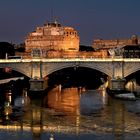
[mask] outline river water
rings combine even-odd
[[[29,93],[21,96],[12,97],[12,94],[8,96],[5,100],[5,104],[4,109],[5,115],[1,114],[0,125],[0,140],[86,140],[84,139],[93,140],[140,140],[140,100],[132,101],[124,101],[113,99],[109,96],[107,94],[104,88],[100,88],[96,90],[86,90],[83,88],[66,88],[62,89],[61,86],[57,86],[48,92],[44,93],[44,95],[37,98],[30,98]]]

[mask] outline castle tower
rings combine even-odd
[[[51,50],[60,51],[78,51],[79,49],[79,37],[77,32],[74,28],[70,27],[67,27],[63,26],[57,22],[56,21],[54,22],[48,23],[41,27],[37,27],[35,31],[28,34],[27,38],[26,36],[25,44],[26,52],[30,52],[33,50],[31,49],[36,49],[36,48],[47,51]]]

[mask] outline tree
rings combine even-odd
[[[7,42],[0,42],[0,59],[5,59],[6,58],[6,54],[9,56],[14,56],[15,54],[15,50],[13,45]]]

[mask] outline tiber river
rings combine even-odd
[[[5,115],[1,114],[0,125],[0,140],[86,140],[84,139],[91,140],[140,140],[140,100],[132,101],[125,101],[114,99],[107,95],[104,88],[100,88],[96,90],[86,90],[83,88],[69,88],[61,89],[61,86],[57,86],[42,97],[34,98],[29,97],[25,90],[24,94],[13,99],[10,93],[6,98],[5,103],[5,107],[3,111]],[[13,106],[10,106],[11,102],[13,102]],[[8,114],[12,112],[9,116]]]

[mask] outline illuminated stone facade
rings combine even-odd
[[[127,45],[132,45],[140,43],[140,41],[137,37],[136,35],[131,35],[133,36],[129,39],[118,39],[108,40],[98,39],[94,40],[92,46],[95,50],[106,49],[120,48]]]
[[[49,50],[58,51],[79,51],[79,37],[76,30],[74,28],[70,27],[65,27],[60,25],[59,23],[55,22],[53,23],[48,23],[41,27],[37,27],[36,30],[28,35],[25,41],[25,44],[26,52],[31,52],[33,48],[34,49],[37,48],[46,51],[51,51]]]

